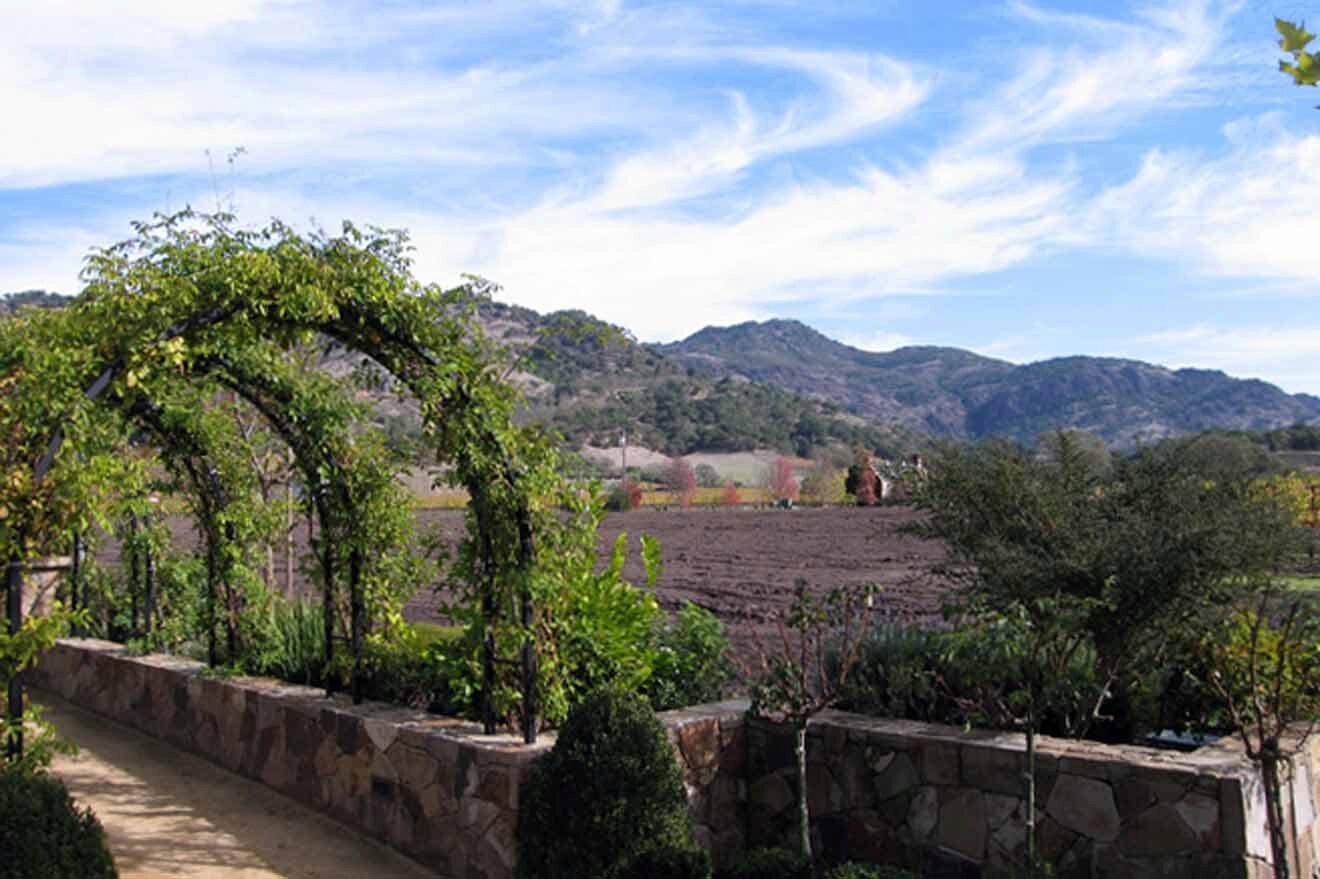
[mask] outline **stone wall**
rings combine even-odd
[[[1302,743],[1290,742],[1288,746],[1297,748],[1298,754],[1292,759],[1290,769],[1291,774],[1285,794],[1285,808],[1289,839],[1296,841],[1297,862],[1294,876],[1320,878],[1320,729]]]
[[[808,787],[815,845],[835,858],[899,864],[937,876],[1009,875],[1011,865],[1022,862],[1025,847],[1024,736],[826,712],[808,727]],[[1258,776],[1233,739],[1187,753],[1041,737],[1038,747],[1036,805],[1039,848],[1062,877],[1173,877],[1266,879],[1273,875],[1263,793]],[[790,845],[795,833],[796,775],[791,732],[759,721],[749,724],[747,842],[751,845]],[[1315,770],[1320,764],[1320,743],[1315,736],[1296,761],[1286,810],[1296,815],[1294,837],[1301,877],[1312,878],[1320,838],[1315,805],[1320,799]]]
[[[312,689],[264,679],[207,677],[198,663],[157,656],[130,658],[120,645],[94,641],[62,641],[27,675],[29,683],[246,775],[383,840],[444,876],[459,879],[507,879],[513,872],[519,791],[532,763],[553,744],[552,735],[530,748],[508,735],[484,736],[475,725],[377,704],[355,706]],[[808,792],[816,844],[828,857],[919,866],[932,876],[1001,875],[1024,849],[1023,736],[825,712],[808,729]],[[1041,738],[1037,772],[1037,814],[1040,848],[1059,865],[1061,878],[1266,879],[1273,871],[1259,776],[1232,740],[1184,753]],[[797,788],[791,731],[747,718],[745,700],[661,713],[684,773],[696,838],[723,867],[749,846],[792,845]],[[1315,876],[1320,846],[1320,736],[1313,736],[1295,760],[1285,807],[1302,879]]]
[[[746,716],[748,705],[745,699],[660,713],[659,717],[668,732],[683,770],[696,841],[710,852],[717,869],[728,867],[746,847],[748,790],[746,779],[748,749]]]

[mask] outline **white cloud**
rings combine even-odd
[[[865,351],[882,352],[889,352],[904,347],[920,344],[918,340],[906,334],[885,331],[881,330],[854,334],[844,334],[839,337],[839,342]]]
[[[591,201],[549,204],[497,223],[498,250],[474,269],[505,284],[512,299],[545,308],[582,307],[661,339],[676,338],[708,324],[745,320],[773,310],[776,302],[797,301],[823,291],[836,301],[915,292],[957,275],[991,271],[1015,264],[1067,227],[1065,188],[1050,184],[999,185],[953,194],[937,189],[924,172],[902,177],[867,168],[851,181],[797,185],[735,218],[622,216],[596,211]],[[423,243],[430,237],[426,229],[415,229]]]
[[[621,84],[593,74],[582,54],[569,51],[554,59],[506,60],[500,54],[454,59],[464,46],[454,35],[522,26],[530,20],[551,31],[568,29],[584,15],[601,16],[594,3],[586,10],[554,4],[539,20],[534,9],[497,3],[476,7],[415,10],[258,0],[230,4],[27,4],[5,12],[6,29],[0,32],[0,109],[23,136],[0,140],[0,189],[166,174],[197,174],[207,148],[221,152],[242,144],[250,150],[249,170],[266,173],[323,168],[345,161],[444,166],[520,160],[541,141],[658,126],[668,113]]]
[[[989,67],[950,65],[951,73],[872,53],[759,41],[696,8],[565,0],[387,7],[252,0],[207,6],[162,3],[4,9],[19,25],[0,35],[0,108],[26,135],[0,140],[0,191],[71,182],[181,175],[168,205],[151,186],[117,199],[106,214],[90,211],[69,235],[53,225],[10,227],[0,244],[0,289],[45,284],[40,278],[71,278],[86,247],[127,235],[127,217],[213,200],[203,154],[243,145],[235,198],[244,217],[316,218],[331,227],[344,216],[413,230],[420,277],[447,282],[470,270],[504,283],[509,299],[540,309],[582,307],[655,339],[672,339],[705,325],[765,317],[808,299],[819,310],[864,311],[864,299],[939,294],[966,277],[1020,266],[1040,254],[1091,243],[1168,256],[1220,273],[1314,278],[1320,259],[1306,205],[1318,203],[1320,141],[1295,136],[1263,149],[1243,130],[1226,157],[1153,150],[1134,179],[1095,196],[1086,153],[1043,161],[1038,148],[1114,136],[1152,113],[1204,101],[1218,80],[1227,6],[1193,0],[1150,8],[1134,19],[1061,16],[1029,6],[1009,7],[1046,35],[1001,78]],[[418,197],[433,179],[462,179],[480,174],[529,180],[506,198],[475,191],[443,199]],[[930,115],[949,124],[932,140],[891,138],[882,152],[872,139]],[[854,338],[877,348],[911,339],[860,329]],[[1022,356],[1028,346],[1016,341],[1001,348]]]
[[[1193,272],[1211,276],[1292,281],[1310,286],[1320,274],[1320,216],[1313,207],[1320,202],[1320,135],[1293,134],[1276,115],[1231,125],[1226,134],[1232,146],[1227,154],[1213,158],[1190,151],[1152,150],[1145,155],[1140,170],[1128,181],[1101,194],[1090,219],[1095,240],[1181,263]]]
[[[1019,10],[1034,14],[1035,21],[1065,25],[1072,30],[1081,22],[1092,39],[1033,50],[1022,72],[995,94],[977,95],[972,102],[974,121],[959,147],[1021,149],[1042,143],[1099,138],[1145,114],[1176,105],[1212,99],[1217,70],[1212,58],[1224,39],[1223,28],[1232,6],[1203,0],[1186,0],[1145,8],[1139,22],[1114,23],[1092,17],[1049,15],[1022,5]]]
[[[603,211],[661,205],[706,194],[729,182],[748,167],[765,159],[848,141],[869,130],[894,121],[911,112],[925,99],[929,85],[918,81],[910,69],[887,58],[855,54],[726,48],[714,52],[684,53],[687,58],[713,55],[754,65],[798,71],[822,87],[823,95],[793,104],[779,114],[756,114],[743,93],[730,92],[731,119],[703,126],[694,135],[659,148],[623,157],[611,170],[601,190],[591,200],[592,209]]]
[[[1193,367],[1219,369],[1232,375],[1262,378],[1290,392],[1315,391],[1316,364],[1320,359],[1320,322],[1261,324],[1224,329],[1202,324],[1165,330],[1134,339],[1131,355],[1155,360],[1174,368]]]

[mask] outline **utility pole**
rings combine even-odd
[[[627,435],[626,428],[620,431],[620,438],[619,442],[622,450],[621,455],[621,473],[623,481],[627,481]]]

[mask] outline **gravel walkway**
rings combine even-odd
[[[57,758],[52,768],[80,803],[90,806],[105,826],[121,879],[321,879],[369,876],[378,879],[434,879],[434,874],[389,849],[254,782],[241,778],[197,757],[76,707],[49,694],[38,694],[50,721],[80,748],[77,756]]]

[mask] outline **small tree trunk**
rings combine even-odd
[[[1280,760],[1277,743],[1267,743],[1261,750],[1260,765],[1265,791],[1269,829],[1276,879],[1289,879],[1292,874],[1290,860],[1290,847],[1287,840],[1285,819],[1283,814],[1281,786],[1279,776]]]
[[[144,634],[149,643],[153,632],[153,618],[155,613],[156,595],[156,567],[154,555],[149,547],[144,550]]]
[[[236,598],[236,592],[230,580],[232,566],[222,558],[222,575],[221,580],[225,588],[226,596],[226,641],[228,653],[227,659],[230,664],[237,662],[239,658],[237,609],[235,604]],[[234,524],[230,522],[225,524],[225,546],[231,546],[236,540],[236,530]]]
[[[523,708],[523,734],[526,745],[535,743],[537,736],[537,719],[539,711],[537,685],[537,659],[534,640],[534,600],[531,592],[530,579],[534,553],[531,525],[525,514],[519,520],[519,564],[522,576],[522,585],[520,597],[520,612],[523,641],[521,652],[521,660]]]
[[[525,593],[521,598],[521,621],[523,629],[523,644],[521,650],[521,663],[523,699],[523,735],[525,744],[535,744],[537,736],[537,661],[532,630],[533,626],[533,598]]]
[[[1035,782],[1036,768],[1036,736],[1034,712],[1029,711],[1029,719],[1026,731],[1026,765],[1023,778],[1024,782],[1027,809],[1025,823],[1027,846],[1027,868],[1026,875],[1034,877],[1036,873],[1037,859],[1036,834],[1036,786]]]
[[[285,503],[286,541],[285,578],[284,589],[286,598],[292,600],[294,593],[294,566],[295,548],[294,525],[294,505],[292,491],[292,475],[285,484]],[[288,453],[287,465],[291,473],[293,466],[293,458],[291,449]]]
[[[807,786],[806,737],[806,722],[795,723],[795,754],[797,767],[798,785],[798,838],[800,852],[808,859],[812,858],[808,796]]]
[[[325,684],[327,697],[332,696],[338,687],[334,671],[335,649],[335,624],[334,551],[328,535],[326,518],[322,509],[321,522],[321,548],[323,588],[324,667]],[[308,546],[315,546],[314,521],[315,513],[309,508],[307,519]]]
[[[359,704],[363,701],[365,684],[363,654],[366,622],[364,601],[361,592],[361,574],[363,560],[361,550],[355,547],[351,552],[349,562],[350,633],[352,656],[351,688],[353,704]]]
[[[483,597],[483,618],[486,628],[483,640],[482,657],[482,686],[481,695],[483,732],[488,735],[494,734],[496,730],[496,721],[494,699],[496,676],[496,650],[493,615],[493,602],[488,594]]]
[[[9,636],[16,636],[22,626],[22,598],[25,543],[24,534],[20,531],[17,535],[14,554],[8,561],[6,584],[6,612]],[[21,757],[23,752],[23,693],[20,673],[16,671],[8,680],[6,697],[10,729],[6,744],[6,753],[11,759]]]
[[[1037,739],[1036,690],[1034,686],[1028,685],[1025,723],[1026,747],[1025,764],[1022,778],[1024,795],[1026,803],[1025,827],[1026,841],[1026,861],[1023,875],[1032,879],[1037,876],[1038,865],[1037,858],[1036,791],[1036,761]]]
[[[216,638],[216,603],[218,571],[218,550],[213,536],[209,541],[206,558],[207,576],[207,589],[205,611],[207,630],[207,644],[208,666],[212,668],[216,667],[218,660]]]
[[[494,697],[496,685],[496,647],[495,632],[497,607],[494,569],[494,553],[490,540],[487,523],[481,522],[481,550],[484,569],[481,602],[481,620],[484,631],[482,654],[482,677],[481,698],[483,730],[486,735],[494,734],[496,728]]]
[[[72,536],[72,563],[70,583],[70,608],[75,611],[79,609],[82,554],[82,543],[80,534],[76,530]],[[71,633],[76,636],[82,636],[82,626],[75,624]]]
[[[139,633],[139,609],[138,600],[139,576],[139,554],[136,541],[139,529],[139,523],[136,514],[129,513],[130,541],[128,545],[130,567],[129,580],[130,610],[130,637],[136,637]]]

